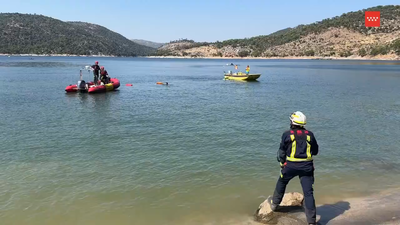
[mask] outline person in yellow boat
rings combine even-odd
[[[248,66],[247,64],[246,70],[246,74],[249,74],[250,68],[249,64]]]

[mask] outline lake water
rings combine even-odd
[[[366,195],[400,185],[399,127],[400,115],[400,62],[376,61],[261,60],[235,60],[54,57],[0,57],[0,127],[0,216],[1,224],[28,224],[32,225],[57,224],[164,224],[232,224],[250,220],[257,207],[267,196],[272,194],[280,171],[276,156],[282,132],[289,128],[289,115],[298,109],[307,115],[308,122],[307,128],[314,132],[320,147],[320,155],[315,157],[316,176],[315,193],[317,204],[329,203],[349,197]],[[79,79],[79,69],[86,65],[92,65],[96,59],[112,76],[121,80],[119,91],[100,94],[66,94],[64,88]],[[225,65],[231,62],[238,63],[242,72],[248,64],[253,72],[263,73],[257,82],[223,81],[223,72],[234,69]],[[302,191],[299,181],[296,177],[289,185],[287,191]],[[93,75],[84,71],[84,80],[91,80]],[[169,82],[169,86],[155,84],[161,82]]]

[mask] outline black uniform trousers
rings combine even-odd
[[[290,166],[291,162],[289,162],[286,166],[281,169],[281,175],[278,180],[276,186],[273,197],[273,203],[279,205],[283,198],[287,185],[292,178],[299,176],[299,177],[303,191],[305,204],[305,212],[307,219],[307,223],[316,223],[316,209],[314,196],[313,192],[314,176],[314,168],[310,167],[306,169],[304,168],[297,168],[294,166],[292,167]]]
[[[94,74],[94,82],[96,86],[97,84],[97,83],[99,79],[99,75],[95,73]]]

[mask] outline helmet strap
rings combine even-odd
[[[304,126],[292,124],[290,126],[291,129],[300,128],[304,128]]]

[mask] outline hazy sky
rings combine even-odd
[[[121,34],[130,39],[142,39],[159,42],[167,42],[181,38],[186,38],[198,41],[213,41],[249,37],[268,34],[284,28],[296,26],[300,24],[309,24],[324,19],[340,15],[346,12],[359,10],[378,5],[391,5],[400,4],[400,0],[293,0],[289,1],[271,0],[116,0],[108,1],[96,0],[0,0],[0,12],[34,13],[52,17],[64,21],[81,21],[98,24]]]

